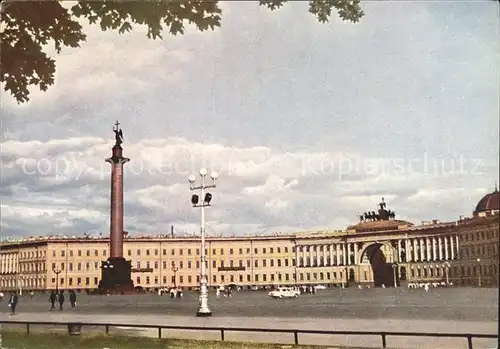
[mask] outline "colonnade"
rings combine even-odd
[[[396,239],[385,239],[385,245],[389,244],[395,256],[386,256],[386,258],[391,259],[399,263],[410,262],[425,262],[445,260],[453,260],[458,259],[458,236],[456,235],[447,235],[416,237],[407,237]],[[297,245],[296,256],[298,267],[318,267],[337,266],[354,265],[368,262],[367,258],[361,259],[360,255],[365,247],[372,244],[377,243],[377,241],[350,242],[340,241],[340,242],[324,244],[326,243],[305,244]]]

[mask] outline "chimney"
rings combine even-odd
[[[171,229],[171,237],[174,237],[174,227],[172,224]]]

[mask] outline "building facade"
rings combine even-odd
[[[425,222],[419,225],[395,219],[383,201],[377,215],[373,211],[360,217],[360,222],[342,231],[322,231],[262,236],[210,237],[206,238],[207,278],[210,287],[233,284],[243,287],[257,286],[322,284],[340,287],[358,285],[377,287],[404,286],[408,283],[431,282],[445,282],[460,285],[498,286],[498,252],[499,216],[490,203],[488,215],[474,210],[474,217],[453,222],[441,223],[437,221]],[[100,263],[108,258],[109,250],[109,238],[82,238],[42,237],[2,243],[0,251],[0,289],[4,291],[17,290],[40,290],[61,289],[96,290],[101,276]],[[200,282],[200,238],[167,236],[149,237],[135,237],[127,236],[124,241],[124,257],[132,262],[132,276],[135,286],[153,290],[175,286],[194,289]]]

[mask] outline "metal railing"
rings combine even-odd
[[[171,330],[216,331],[220,332],[220,340],[224,341],[226,332],[249,332],[272,333],[285,333],[294,335],[294,344],[299,346],[299,334],[339,335],[374,336],[380,336],[381,340],[382,348],[387,348],[387,337],[429,337],[452,338],[462,338],[467,339],[468,349],[473,349],[473,338],[495,339],[499,338],[498,334],[460,333],[442,333],[420,332],[398,332],[376,331],[346,331],[291,329],[261,328],[229,327],[184,326],[166,325],[129,324],[109,323],[77,322],[57,322],[0,320],[0,324],[7,324],[26,325],[27,333],[30,333],[30,325],[46,325],[67,326],[70,333],[73,328],[79,329],[83,326],[96,327],[105,327],[105,333],[109,334],[110,327],[141,328],[158,329],[158,338],[162,339],[162,329]]]

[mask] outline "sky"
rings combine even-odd
[[[499,171],[499,4],[493,1],[453,2],[362,2],[365,15],[357,24],[341,21],[335,13],[325,25],[308,12],[306,2],[292,2],[273,12],[253,2],[222,3],[223,17],[221,28],[201,33],[190,26],[184,35],[163,34],[163,40],[147,39],[145,27],[135,26],[131,33],[101,32],[100,27],[82,22],[88,39],[78,48],[66,48],[59,54],[46,50],[56,61],[55,84],[44,93],[32,88],[31,102],[20,105],[2,90],[1,207],[1,232],[4,239],[22,236],[109,234],[110,165],[105,162],[114,143],[113,123],[118,119],[124,132],[123,155],[132,159],[124,167],[125,229],[132,235],[169,233],[172,225],[177,234],[199,232],[200,210],[191,206],[188,176],[203,167],[221,173],[213,193],[212,206],[206,210],[206,232],[213,235],[235,235],[341,229],[358,222],[360,213],[377,209],[382,196],[398,218],[418,224],[425,220],[453,221],[462,216],[470,216],[480,198],[493,190]]]

